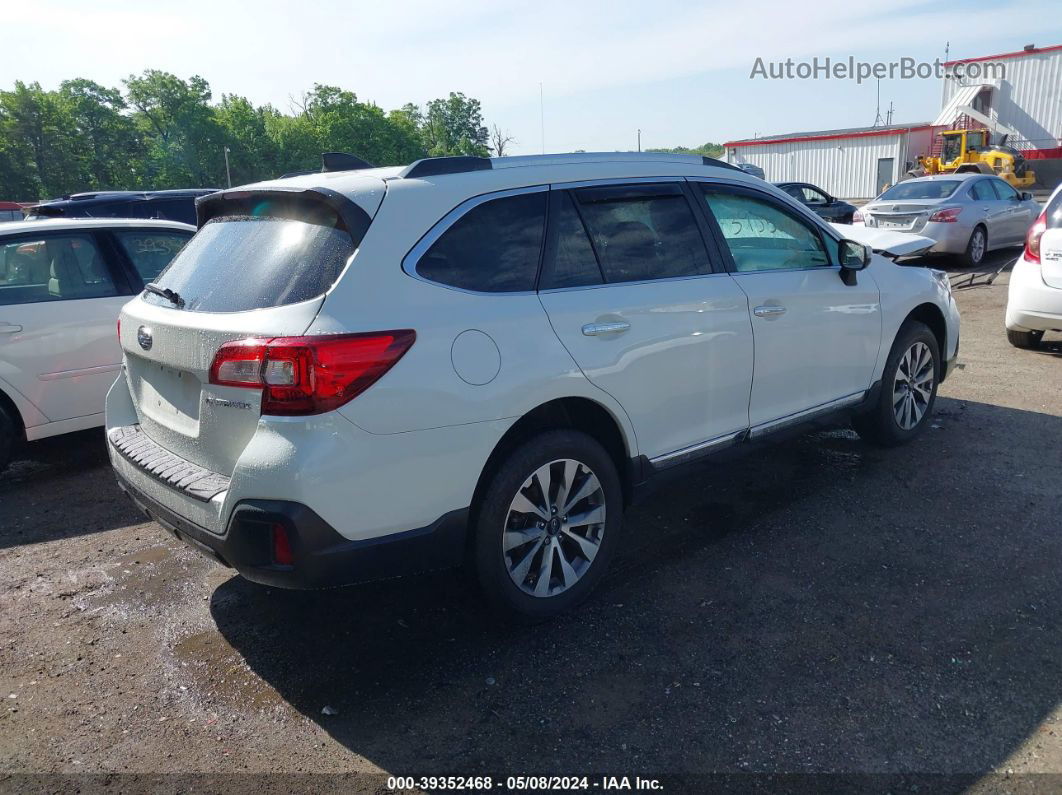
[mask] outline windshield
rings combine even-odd
[[[878,200],[942,199],[951,196],[962,183],[958,180],[931,180],[922,182],[902,182],[894,186],[880,195]]]
[[[179,296],[186,310],[208,312],[237,312],[291,304],[321,296],[335,283],[355,249],[353,240],[335,217],[330,224],[267,216],[222,216],[208,222],[179,253],[153,283],[163,291],[170,290]],[[154,293],[144,293],[144,301],[172,308],[176,302]]]

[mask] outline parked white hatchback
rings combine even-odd
[[[1062,185],[1053,192],[1040,216],[1028,231],[1024,252],[1014,265],[1010,275],[1005,322],[1007,337],[1011,344],[1020,348],[1035,348],[1039,346],[1045,331],[1062,332]]]
[[[105,395],[121,366],[122,355],[114,330],[121,306],[157,276],[194,233],[196,228],[182,223],[144,220],[78,219],[7,223],[0,227],[0,469],[4,469],[17,443],[102,425]]]
[[[284,587],[323,587],[470,562],[493,606],[541,618],[573,606],[601,579],[619,540],[623,509],[654,476],[679,465],[810,422],[850,413],[862,435],[888,445],[907,441],[923,429],[958,347],[959,319],[946,277],[929,269],[901,266],[849,239],[773,186],[717,161],[688,155],[578,154],[558,156],[431,159],[400,167],[313,174],[217,193],[198,202],[200,231],[147,292],[123,307],[121,327],[125,366],[107,399],[108,450],[120,483],[150,517],[253,581]],[[905,253],[933,241],[893,233]]]

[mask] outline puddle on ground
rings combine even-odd
[[[158,563],[172,556],[172,550],[165,546],[155,546],[122,555],[116,561],[119,566],[124,569],[136,565],[145,565]]]

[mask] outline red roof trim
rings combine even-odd
[[[1052,52],[1062,50],[1062,45],[1054,45],[1046,47],[1038,48],[1026,51],[1025,50],[994,55],[984,56],[954,60],[943,63],[943,67],[949,67],[961,63],[982,62],[1026,56]]]
[[[723,147],[745,147],[774,144],[846,139],[855,138],[896,135],[922,130],[931,129],[933,125],[920,125],[904,128],[894,128],[825,135],[816,135],[796,136],[780,138],[768,138],[744,141],[736,141],[724,143]]]

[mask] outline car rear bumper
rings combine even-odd
[[[460,564],[464,557],[468,517],[468,509],[450,511],[429,526],[367,540],[347,540],[308,507],[294,502],[275,500],[244,500],[236,506],[223,533],[219,534],[199,525],[168,508],[140,489],[116,470],[118,485],[148,517],[182,540],[218,562],[235,569],[245,578],[265,585],[293,589],[322,589],[453,567]],[[282,528],[292,555],[290,565],[277,563],[274,557],[273,535],[277,527]]]
[[[1005,324],[1007,329],[1039,331],[1062,330],[1062,289],[1049,286],[1043,280],[1040,265],[1026,261],[1023,255],[1014,265],[1010,274]]]

